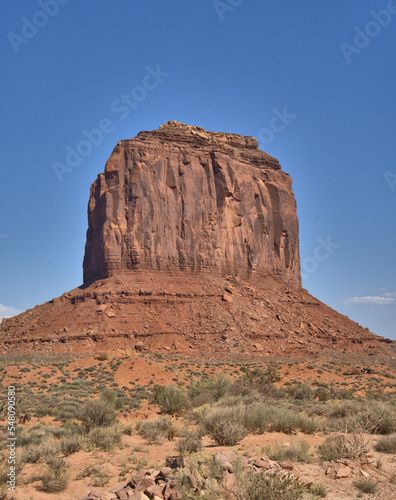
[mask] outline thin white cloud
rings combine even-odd
[[[21,313],[22,311],[12,307],[6,306],[2,304],[0,304],[0,321],[4,318],[8,318],[16,315]]]
[[[364,296],[362,297],[354,297],[345,299],[345,304],[374,305],[389,305],[396,304],[396,298],[385,296]]]

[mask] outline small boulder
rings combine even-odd
[[[132,476],[127,484],[127,486],[132,487],[130,488],[135,488],[140,481],[145,477],[145,471],[143,470],[139,470],[137,473]]]
[[[135,349],[140,352],[145,350],[146,347],[145,346],[143,342],[137,342],[139,343],[135,344]]]
[[[280,467],[285,470],[290,470],[290,471],[294,469],[294,467],[293,463],[289,460],[286,460],[280,463],[279,464]]]
[[[168,456],[170,457],[166,457],[166,467],[169,467],[173,469],[180,468],[185,466],[185,461],[183,457],[181,456]]]
[[[222,301],[227,302],[231,302],[233,301],[233,297],[228,293],[224,293],[222,296]]]
[[[259,468],[268,470],[269,468],[270,470],[271,466],[267,461],[261,460],[257,458],[253,458],[249,460],[249,465],[252,465]]]
[[[351,471],[350,467],[346,466],[346,467],[339,469],[336,474],[336,479],[347,478],[350,476],[352,471]]]

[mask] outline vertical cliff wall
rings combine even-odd
[[[88,227],[83,268],[85,283],[129,270],[149,268],[165,270],[204,271],[244,276],[274,273],[295,286],[301,285],[297,214],[291,179],[281,168],[277,160],[258,149],[258,143],[254,138],[225,133],[209,132],[201,128],[168,121],[157,130],[139,133],[136,138],[119,142],[106,164],[104,172],[92,183],[88,208]]]

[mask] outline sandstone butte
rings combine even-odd
[[[83,268],[83,285],[13,318],[3,320],[0,326],[0,351],[5,352],[89,352],[117,347],[133,347],[140,351],[171,352],[190,356],[241,360],[252,356],[291,355],[298,358],[309,354],[324,355],[326,350],[353,351],[371,354],[394,354],[395,342],[379,337],[312,297],[301,285],[298,222],[291,178],[282,170],[278,161],[259,149],[256,139],[229,133],[209,132],[201,128],[170,121],[157,130],[139,133],[136,138],[118,142],[104,169],[92,184],[88,206],[88,227]]]

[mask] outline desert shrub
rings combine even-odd
[[[133,435],[135,429],[135,425],[131,422],[127,422],[123,424],[122,429],[123,433],[130,436]]]
[[[280,372],[278,368],[278,364],[274,361],[270,361],[267,366],[267,368],[264,374],[268,379],[271,382],[276,382],[280,381],[282,377]]]
[[[320,483],[317,483],[312,485],[309,491],[313,496],[321,498],[325,498],[326,497],[328,492],[326,487],[324,484]]]
[[[319,401],[324,402],[328,401],[330,396],[328,391],[327,389],[323,387],[320,387],[315,390],[315,396],[318,400]]]
[[[176,470],[173,475],[176,488],[181,496],[182,500],[219,500],[225,498],[223,485],[221,483],[224,476],[224,471],[221,465],[215,455],[191,455],[187,463],[187,467]],[[195,477],[198,484],[198,491],[193,491],[194,488],[190,477]],[[205,480],[202,479],[202,473],[205,477]]]
[[[206,404],[216,402],[218,401],[229,393],[231,389],[231,382],[228,378],[221,374],[208,380],[196,382],[189,387],[188,394],[190,401],[193,407],[197,407]]]
[[[47,470],[42,474],[41,479],[41,485],[37,488],[41,491],[48,493],[56,493],[61,492],[65,490],[68,484],[69,480],[69,476],[67,472],[68,464],[62,459],[58,457],[55,457],[47,461]]]
[[[396,432],[396,410],[387,404],[383,403],[377,403],[375,404],[371,404],[365,407],[358,417],[358,423],[365,428],[369,432],[373,434],[380,434],[384,435],[391,434]]]
[[[289,396],[297,400],[314,400],[316,396],[315,391],[308,382],[302,383],[298,382],[293,385],[289,387],[287,391]]]
[[[23,452],[21,458],[22,462],[27,463],[37,463],[41,458],[45,458],[52,457],[58,454],[59,450],[59,445],[51,438],[45,438],[40,445],[32,445],[27,447]]]
[[[263,403],[257,403],[249,406],[246,412],[244,421],[246,426],[249,431],[253,433],[262,434],[268,430],[269,426],[274,419],[274,415],[275,411],[274,408],[267,405]]]
[[[46,433],[46,431],[42,424],[38,424],[33,426],[28,430],[25,428],[18,428],[17,431],[18,441],[18,445],[22,447],[30,445],[39,445]]]
[[[170,417],[161,417],[154,420],[150,420],[142,423],[138,431],[139,435],[140,435],[150,443],[160,444],[166,440],[172,440],[177,434],[177,430]]]
[[[258,474],[250,470],[243,475],[243,485],[242,487],[244,500],[296,500],[302,497],[305,491],[304,484],[295,477],[290,474],[285,475],[278,473],[269,474],[265,472]]]
[[[218,445],[225,446],[232,446],[236,444],[246,436],[248,431],[244,423],[246,410],[243,406],[237,406],[235,407],[219,407],[213,408],[204,415],[201,424],[201,428],[204,434],[209,435]]]
[[[105,471],[102,467],[91,464],[83,469],[76,477],[76,479],[82,479],[88,477],[92,478],[89,484],[95,487],[104,487],[109,481],[111,476],[110,476],[109,472]]]
[[[102,352],[97,355],[96,359],[100,361],[104,361],[108,360],[108,353],[104,352]]]
[[[354,434],[350,435],[346,435],[332,436],[326,439],[318,448],[320,458],[324,461],[330,461],[345,458],[354,460],[363,456],[368,452],[368,441],[360,434]]]
[[[381,437],[378,441],[375,446],[376,451],[382,452],[385,453],[396,453],[396,435],[390,435],[392,436],[387,436]]]
[[[309,444],[305,441],[297,438],[295,438],[287,445],[280,445],[276,444],[271,446],[268,446],[265,450],[268,456],[271,460],[282,461],[288,459],[292,461],[304,462],[308,462],[310,458],[309,450],[310,448]]]
[[[115,447],[120,446],[121,442],[121,433],[119,429],[115,427],[97,427],[90,430],[86,437],[87,448],[97,448],[101,449],[105,451],[109,451]]]
[[[376,483],[367,478],[363,478],[353,483],[357,489],[358,489],[363,493],[369,494],[373,494],[377,491],[377,487]]]
[[[204,416],[210,409],[210,405],[211,404],[207,403],[203,405],[192,409],[187,415],[188,419],[196,423],[200,423],[202,420]]]
[[[184,456],[199,452],[203,448],[202,441],[202,436],[201,432],[196,430],[186,431],[183,437],[178,441],[176,445],[176,449],[180,455]]]
[[[318,429],[319,428],[319,424],[314,418],[310,418],[306,415],[304,414],[300,414],[299,417],[299,422],[298,426],[300,431],[306,434],[311,434],[315,433]]]
[[[295,412],[283,409],[277,408],[276,412],[274,413],[270,428],[271,432],[282,432],[288,434],[290,434],[298,430],[301,422],[301,419],[299,414]]]
[[[179,414],[185,409],[186,405],[186,397],[185,392],[174,385],[157,386],[158,385],[154,387],[154,400],[158,405],[161,411],[161,412],[171,414]]]
[[[62,453],[66,456],[68,456],[81,450],[83,446],[84,442],[84,438],[80,435],[73,435],[65,437],[61,440],[60,445],[60,449]]]
[[[348,401],[341,404],[333,404],[329,413],[328,418],[331,419],[341,419],[345,418],[349,416],[356,415],[360,412],[361,408],[356,402]]]
[[[112,425],[116,421],[117,415],[114,403],[102,398],[101,399],[91,400],[84,405],[78,418],[82,423],[86,430],[88,431],[96,427],[106,427]]]

